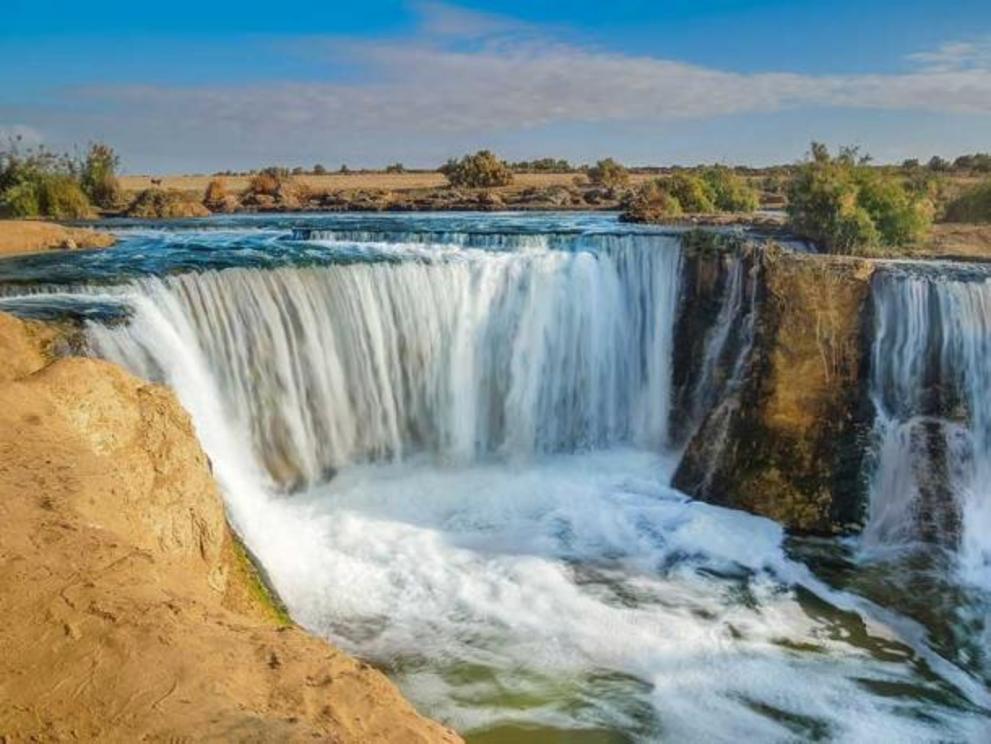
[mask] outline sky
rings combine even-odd
[[[563,0],[436,2],[431,0],[280,3],[172,0],[166,3],[4,0],[0,16],[0,141],[12,136],[57,149],[84,148],[89,141],[106,141],[120,152],[124,170],[133,173],[200,173],[271,165],[378,167],[397,161],[411,167],[435,167],[447,158],[485,147],[512,161],[549,156],[589,163],[608,155],[628,164],[764,164],[798,161],[813,138],[834,145],[858,145],[882,163],[991,150],[991,3],[987,0],[819,0]]]

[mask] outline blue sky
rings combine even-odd
[[[813,137],[835,144],[859,144],[883,161],[991,149],[991,4],[987,0],[787,2],[783,0],[555,2],[295,2],[291,4],[174,0],[168,4],[5,1],[0,35],[0,132],[62,148],[102,138],[119,148],[129,172],[207,171],[275,164],[378,166],[396,160],[427,167],[469,150],[489,146],[510,159],[553,155],[586,162],[609,154],[631,163],[764,163],[796,160]]]

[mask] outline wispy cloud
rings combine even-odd
[[[958,41],[946,43],[934,50],[920,52],[910,55],[909,59],[923,67],[927,72],[938,73],[948,73],[967,70],[986,71],[991,70],[991,36],[977,41]]]

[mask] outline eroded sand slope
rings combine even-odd
[[[220,498],[189,418],[169,390],[141,382],[115,366],[98,360],[65,358],[50,363],[45,347],[54,339],[50,330],[0,314],[0,618],[0,739],[139,741],[228,741],[455,742],[458,736],[417,714],[384,675],[281,620],[259,588],[226,523]]]

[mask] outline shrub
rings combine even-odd
[[[41,215],[41,208],[39,200],[38,185],[36,181],[23,181],[7,189],[0,198],[0,205],[3,215],[16,218],[35,217]]]
[[[229,198],[226,183],[223,178],[214,178],[208,184],[204,193],[203,204],[209,209],[213,211],[217,211],[225,209]]]
[[[548,158],[537,159],[530,161],[520,161],[511,164],[512,170],[516,172],[548,172],[565,173],[573,171],[574,167],[565,159]]]
[[[991,179],[969,189],[951,201],[947,206],[944,216],[944,221],[955,222],[991,223]]]
[[[100,143],[93,143],[90,148],[82,165],[80,175],[80,185],[93,204],[104,209],[114,209],[120,206],[122,199],[122,191],[116,175],[116,171],[119,164],[119,158],[115,151],[110,146]]]
[[[326,175],[327,171],[326,167],[321,164],[317,164],[313,166],[312,171],[314,175]]]
[[[919,239],[928,229],[932,220],[932,204],[928,200],[919,198],[904,188],[899,180],[875,170],[863,168],[856,170],[856,179],[859,185],[858,203],[870,217],[879,234],[881,242],[885,245],[904,245]]]
[[[93,210],[87,197],[77,181],[69,175],[56,174],[43,177],[38,183],[38,201],[41,214],[56,219],[85,219],[93,216]]]
[[[595,165],[588,169],[587,173],[588,177],[592,184],[605,187],[611,189],[621,188],[627,184],[629,180],[629,174],[626,168],[611,158],[598,161]]]
[[[385,172],[387,173],[400,174],[405,172],[405,166],[401,163],[397,162],[390,165],[386,167]]]
[[[93,211],[89,201],[77,182],[70,176],[63,174],[42,174],[23,181],[4,192],[0,201],[6,214],[12,217],[32,217],[43,216],[58,219],[85,219],[93,216]]]
[[[759,206],[759,199],[756,190],[748,184],[746,180],[736,174],[729,168],[722,166],[713,166],[703,170],[701,176],[703,180],[709,187],[716,209],[720,211],[733,212],[754,212]]]
[[[192,197],[181,191],[174,189],[165,190],[152,188],[143,191],[138,194],[127,209],[126,214],[131,217],[151,219],[160,218],[178,218],[208,216],[210,211]]]
[[[927,162],[927,167],[931,170],[937,172],[945,172],[951,170],[952,167],[949,161],[939,156],[934,156]]]
[[[279,176],[277,172],[267,169],[255,175],[250,179],[247,191],[254,194],[261,194],[273,196],[277,193],[281,185],[283,178]]]
[[[624,209],[621,219],[630,222],[656,222],[681,215],[683,210],[679,200],[668,191],[666,181],[654,180],[641,185],[624,203]]]
[[[470,155],[466,155],[460,160],[452,159],[439,169],[446,177],[450,185],[456,187],[481,188],[504,186],[512,183],[513,177],[511,169],[491,151],[482,150]]]
[[[896,177],[866,167],[862,158],[844,157],[833,159],[827,154],[802,165],[790,185],[788,210],[790,227],[796,233],[819,243],[831,252],[870,254],[879,247],[904,245],[919,239],[929,227],[932,215],[932,204],[925,196],[906,189]]]
[[[690,213],[712,213],[717,211],[715,200],[715,192],[707,181],[696,175],[685,173],[677,173],[664,181],[664,187],[678,202],[683,210]]]
[[[295,176],[304,175],[306,170],[301,166],[295,166],[291,171],[291,175]]]
[[[13,139],[0,153],[0,205],[5,213],[19,217],[46,216],[58,219],[78,219],[92,216],[92,210],[88,198],[79,185],[77,175],[83,167],[67,155],[54,153],[42,147],[21,150],[19,139]]]

